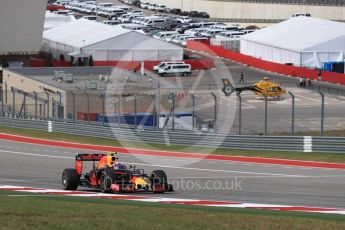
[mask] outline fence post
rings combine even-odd
[[[102,103],[102,124],[104,127],[105,119],[105,94],[103,93],[101,93]]]
[[[134,93],[134,113],[135,117],[134,118],[135,128],[137,128],[137,95],[138,94]]]
[[[13,102],[12,100],[13,105],[12,112],[12,118],[16,117],[15,116],[15,92],[13,86],[11,89],[13,97]]]
[[[49,112],[49,107],[50,101],[49,92],[46,91],[47,99],[47,118],[48,120],[50,115]]]
[[[175,131],[175,95],[172,100],[172,130]]]
[[[242,99],[240,95],[240,93],[236,93],[237,96],[239,100],[239,122],[238,120],[239,124],[238,123],[239,127],[238,134],[241,135],[241,128],[242,118],[241,120],[242,116]]]
[[[292,99],[291,117],[291,134],[292,136],[294,135],[294,131],[295,115],[295,98],[294,93],[293,95],[290,91],[288,92]]]
[[[90,121],[90,106],[89,95],[85,90],[84,92],[87,97],[87,122],[89,125]]]
[[[212,91],[211,95],[213,96],[214,100],[214,131],[216,134],[217,120],[217,97]]]
[[[3,87],[0,88],[1,92],[1,101],[2,105],[1,112],[2,110],[1,115],[2,116],[4,116],[4,100]]]
[[[118,127],[120,128],[121,127],[120,122],[121,124],[120,119],[120,105],[121,95],[118,95],[117,109],[118,121]]]
[[[37,120],[37,92],[33,91],[33,92],[35,96],[35,120]]]
[[[265,99],[265,117],[264,122],[265,120],[264,124],[265,123],[264,131],[264,135],[267,135],[268,127],[267,129],[268,123],[268,102],[267,98],[268,99],[266,95],[263,95],[263,96]]]
[[[160,79],[158,75],[157,82],[157,90],[156,105],[157,121],[156,120],[157,124],[157,130],[159,130],[159,124],[160,108]]]
[[[321,136],[325,135],[324,134],[324,109],[325,111],[324,104],[324,95],[320,90],[319,93],[321,96]]]
[[[195,130],[195,95],[193,94],[191,94],[192,100],[192,126],[194,132]]]
[[[73,117],[73,121],[75,124],[76,120],[76,117],[75,116],[76,112],[75,107],[75,93],[73,92],[71,92],[72,96],[72,101],[73,109],[72,107]]]
[[[26,94],[24,91],[23,96],[23,119],[27,118],[26,117]]]

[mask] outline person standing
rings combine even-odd
[[[308,87],[309,89],[312,85],[312,83],[311,79],[308,79],[307,83],[308,81]]]
[[[322,72],[320,68],[318,71],[318,81],[321,81],[322,79]]]
[[[299,87],[302,87],[303,85],[303,80],[300,76],[299,78]]]
[[[244,75],[242,71],[241,73],[239,83],[244,83]]]
[[[303,78],[303,87],[306,88],[306,78]]]

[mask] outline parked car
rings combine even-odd
[[[158,23],[154,25],[154,27],[161,30],[170,31],[174,30],[180,25],[182,25],[178,22],[170,21],[168,22],[162,23]],[[177,33],[176,30],[175,32]]]
[[[121,23],[119,20],[107,20],[102,22],[103,24],[112,25],[117,25]]]
[[[198,17],[199,15],[198,11],[190,11],[188,15],[191,17]]]
[[[181,22],[182,23],[188,23],[192,21],[191,17],[190,19],[189,16],[182,16],[177,18],[176,19],[176,20]]]
[[[187,41],[191,40],[201,42],[209,42],[209,39],[208,38],[198,37],[186,37],[185,39],[181,41],[180,45],[184,46],[184,48],[187,44]]]
[[[183,16],[188,16],[189,14],[189,12],[187,11],[183,11],[179,14]]]
[[[175,31],[162,31],[155,33],[153,36],[154,38],[161,39],[165,40],[166,37],[172,35],[174,35],[179,34]]]
[[[170,10],[171,15],[172,14],[181,15],[181,10],[182,9],[174,8]]]
[[[300,16],[311,17],[311,14],[309,13],[298,13],[294,14],[290,17],[299,17]]]
[[[159,6],[155,6],[154,10],[160,12],[164,12],[166,7],[165,5],[157,5]]]
[[[148,7],[149,3],[141,2],[140,7],[144,9],[148,9]]]
[[[82,18],[93,21],[98,21],[99,19],[99,17],[95,16],[83,16]]]
[[[210,18],[210,15],[206,12],[199,12],[199,13],[198,17],[203,18]]]

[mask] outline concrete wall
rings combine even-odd
[[[74,93],[74,103],[73,100],[73,94],[69,91],[65,91],[60,89],[30,78],[5,69],[3,77],[3,89],[4,103],[5,107],[10,107],[11,111],[13,107],[13,94],[11,90],[11,86],[29,93],[37,92],[39,97],[46,99],[47,95],[43,89],[44,88],[48,89],[52,92],[49,95],[49,117],[53,116],[53,105],[55,101],[58,105],[61,96],[56,92],[60,92],[62,96],[62,106],[64,106],[64,118],[73,119],[73,111],[76,120],[78,116],[78,112],[87,113],[88,109],[87,97],[85,92],[79,90]],[[87,92],[89,96],[89,109],[90,113],[98,113],[102,112],[102,98],[97,90],[88,90]],[[35,100],[26,98],[26,114],[33,116],[35,113]],[[22,106],[24,98],[22,94],[15,93],[15,112],[18,113]],[[43,103],[38,103],[38,116],[48,116],[48,107]],[[51,78],[54,76],[46,76]],[[55,111],[57,108],[55,105]],[[56,113],[54,117],[58,114]]]
[[[13,106],[13,94],[11,90],[12,87],[19,89],[32,94],[35,92],[39,95],[37,96],[41,98],[47,99],[47,94],[43,91],[43,87],[54,92],[60,92],[63,96],[62,105],[66,104],[65,92],[59,89],[42,83],[35,80],[8,70],[4,68],[3,79],[3,87],[4,105],[12,110]],[[26,115],[35,115],[35,100],[27,97],[26,100]],[[21,94],[15,93],[15,112],[19,114],[25,97]],[[53,114],[53,101],[59,102],[60,96],[55,93],[49,93],[49,116],[51,117]],[[37,112],[38,110],[38,116],[48,116],[48,106],[41,102],[38,102]]]
[[[0,3],[0,51],[0,55],[19,54],[19,55],[37,52],[40,50],[44,23],[45,11],[47,0],[1,0]]]
[[[161,4],[171,8],[179,8],[188,11],[195,10],[208,12],[212,18],[228,18],[251,19],[288,19],[293,13],[310,13],[314,17],[332,20],[345,20],[345,7],[325,6],[299,5],[288,5],[270,4],[248,3],[214,1],[204,0],[149,0],[146,2]]]

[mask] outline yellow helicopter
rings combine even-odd
[[[257,95],[262,97],[263,96],[271,97],[274,99],[280,99],[280,96],[285,95],[286,91],[282,86],[277,83],[270,81],[269,77],[265,77],[260,81],[258,82],[253,85],[244,87],[238,87],[236,88],[232,86],[231,82],[227,79],[222,79],[224,85],[223,89],[222,89],[226,96],[230,96],[232,92],[236,91],[238,95],[243,91],[249,90],[254,92]]]

